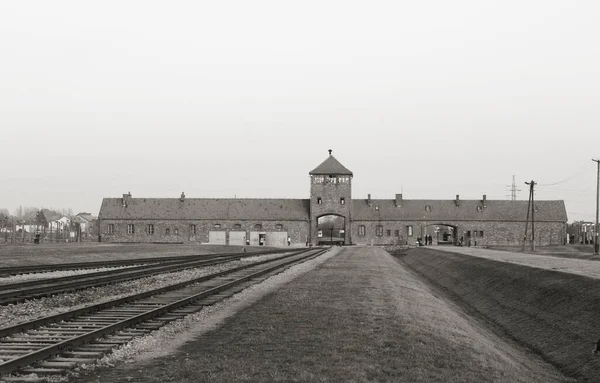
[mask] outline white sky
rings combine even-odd
[[[13,212],[18,206],[61,207],[97,214],[103,197],[117,197],[130,190],[134,197],[178,197],[183,190],[188,197],[309,198],[308,172],[326,158],[328,149],[354,173],[353,198],[391,198],[403,191],[404,198],[467,199],[509,199],[513,173],[516,177],[520,200],[529,198],[524,181],[534,180],[540,183],[535,199],[565,199],[569,220],[595,220],[596,168],[591,159],[600,156],[600,2],[569,0],[509,1],[260,1],[2,1],[0,7],[0,206]]]

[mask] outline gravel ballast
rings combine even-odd
[[[22,322],[77,309],[93,303],[100,303],[171,285],[227,270],[247,264],[252,261],[257,261],[269,259],[281,256],[281,254],[271,254],[247,258],[237,261],[228,262],[223,264],[184,270],[176,272],[155,275],[148,277],[102,286],[89,288],[84,290],[31,300],[20,303],[0,306],[0,327],[7,327]]]

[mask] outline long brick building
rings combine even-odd
[[[133,198],[129,192],[120,198],[104,198],[99,213],[100,236],[102,242],[149,242],[206,243],[262,246],[284,246],[288,244],[328,243],[355,244],[416,244],[417,240],[428,238],[432,244],[499,245],[519,245],[523,240],[528,201],[487,200],[484,194],[480,200],[460,200],[458,194],[455,199],[443,200],[406,199],[400,193],[389,199],[351,199],[353,173],[341,164],[330,152],[327,158],[310,173],[310,199],[226,199],[188,198],[182,193],[181,198]],[[567,217],[564,200],[535,201],[535,236],[537,245],[565,244]]]

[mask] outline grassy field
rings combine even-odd
[[[97,243],[64,243],[62,244],[15,245],[0,245],[0,267],[46,264],[69,263],[154,257],[237,252],[241,252],[242,246],[205,245],[183,244],[119,244]],[[263,247],[247,247],[247,251],[257,251],[268,249]]]
[[[479,318],[498,333],[513,339],[536,353],[568,375],[584,382],[599,382],[598,373],[600,369],[600,358],[593,356],[591,352],[600,336],[599,308],[600,304],[600,281],[588,277],[480,258],[420,248],[408,251],[408,255],[400,257],[401,262],[417,272],[433,285],[439,287],[439,293],[447,299],[455,302],[474,317]]]
[[[273,382],[366,382],[563,382],[570,381],[555,369],[527,350],[490,332],[453,305],[433,294],[429,287],[385,251],[375,248],[347,248],[317,269],[294,280],[255,304],[227,319],[222,326],[199,337],[168,356],[149,361],[123,365],[75,381],[80,382]]]

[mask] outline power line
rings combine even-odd
[[[551,186],[556,185],[569,181],[582,174],[593,167],[593,164],[589,164],[583,167],[585,168],[581,171],[567,178],[557,182],[548,184],[540,184],[537,186]]]

